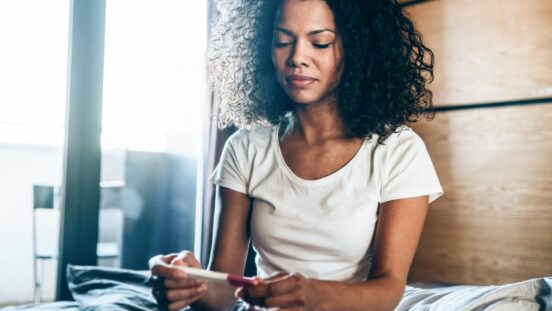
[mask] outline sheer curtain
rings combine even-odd
[[[201,259],[203,267],[207,267],[209,260],[213,235],[212,233],[215,202],[215,186],[208,178],[214,170],[220,158],[222,150],[227,139],[236,130],[233,128],[227,128],[223,130],[219,130],[217,126],[217,119],[216,115],[218,108],[218,102],[216,94],[213,93],[210,101],[208,129],[206,132],[207,150],[204,168],[204,196],[203,200],[204,204],[203,219],[203,225],[201,255]]]

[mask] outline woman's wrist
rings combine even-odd
[[[348,283],[340,281],[310,280],[311,284],[310,287],[314,294],[312,297],[316,297],[314,302],[315,310],[319,310],[323,311],[330,310],[392,310],[396,305],[402,296],[404,289],[401,282],[390,277],[382,277],[363,282],[353,283]]]
[[[311,279],[309,279],[311,289],[313,292],[315,310],[326,311],[334,310],[338,310],[342,309],[343,305],[342,297],[344,293],[348,292],[350,289],[350,285],[344,282],[330,281]]]

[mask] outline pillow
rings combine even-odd
[[[36,304],[29,304],[18,306],[9,306],[4,308],[0,308],[1,311],[24,311],[22,310],[29,311],[51,311],[56,310],[61,311],[59,310],[66,311],[78,311],[79,309],[78,303],[73,301],[61,301],[59,302],[55,302]]]
[[[114,268],[91,266],[81,266],[67,265],[67,274],[68,286],[72,293],[74,298],[78,303],[81,310],[159,310],[155,299],[151,293],[151,287],[148,283],[150,275],[149,271],[142,271]]]

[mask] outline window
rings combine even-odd
[[[0,54],[0,143],[6,143],[61,146],[63,139],[63,129],[65,116],[67,63],[69,7],[69,1],[13,0],[0,1],[0,39],[2,43]]]

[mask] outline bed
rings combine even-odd
[[[413,311],[428,310],[524,310],[544,311],[552,309],[552,277],[541,277],[514,283],[495,286],[483,286],[463,285],[445,286],[441,284],[435,288],[436,283],[412,283],[407,287],[403,298],[396,311],[408,310]],[[57,310],[159,310],[151,293],[149,282],[149,271],[142,271],[92,266],[69,266],[67,271],[69,286],[75,301],[68,301],[8,307],[0,310],[5,311],[28,310],[36,311]]]

